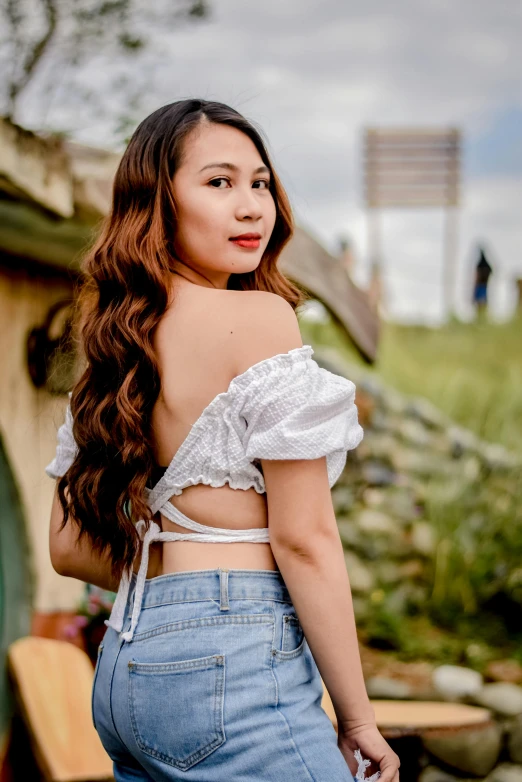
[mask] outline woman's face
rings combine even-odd
[[[250,272],[258,266],[273,230],[276,216],[275,202],[269,188],[270,174],[254,144],[244,133],[230,126],[204,123],[187,137],[184,147],[182,161],[173,178],[173,192],[176,204],[178,221],[175,243],[177,257],[188,266],[218,287],[225,288],[230,274]],[[237,236],[252,234],[258,239],[238,241]]]

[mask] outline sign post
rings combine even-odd
[[[364,136],[364,192],[368,221],[368,252],[371,266],[380,265],[382,260],[379,218],[381,210],[391,208],[445,208],[443,283],[445,308],[448,315],[453,312],[458,241],[458,208],[460,204],[460,167],[461,133],[456,127],[443,130],[414,128],[392,129],[366,128]]]

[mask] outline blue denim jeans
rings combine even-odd
[[[147,579],[138,623],[132,641],[121,640],[118,631],[109,626],[99,648],[92,694],[93,723],[113,763],[116,782],[143,780],[204,782],[353,782],[352,775],[338,747],[336,731],[321,705],[323,690],[320,676],[280,571],[240,569],[217,569],[179,572]],[[136,579],[133,575],[125,612],[123,631],[129,628]]]

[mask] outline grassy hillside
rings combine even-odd
[[[485,322],[466,324],[455,321],[441,328],[412,327],[383,323],[378,362],[368,371],[377,373],[386,383],[404,393],[424,396],[459,423],[486,440],[503,444],[513,450],[522,451],[522,316],[506,324],[496,324]],[[300,323],[303,339],[318,345],[324,344],[337,347],[346,358],[353,361],[361,361],[340,329],[331,322],[326,324],[312,323],[303,318]]]

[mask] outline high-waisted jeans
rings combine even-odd
[[[146,580],[138,623],[132,641],[124,641],[113,627],[108,627],[99,648],[92,694],[93,723],[114,764],[115,781],[144,780],[202,782],[353,782],[353,777],[337,745],[337,733],[321,705],[324,687],[280,571],[240,569],[217,569],[177,572]],[[129,629],[136,579],[132,576],[122,631]]]

